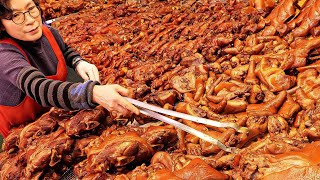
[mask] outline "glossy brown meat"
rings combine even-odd
[[[303,9],[300,10],[298,16],[293,19],[289,22],[287,24],[289,29],[290,27],[291,31],[293,29],[301,24],[306,17],[307,19],[307,17],[309,13],[309,11],[313,6],[316,1],[317,0],[310,0],[306,1],[300,1],[304,3],[303,5]]]
[[[65,131],[62,129],[58,129],[58,130],[48,135],[42,137],[35,142],[26,149],[26,153],[25,157],[27,162],[27,165],[25,170],[25,174],[27,178],[28,178],[32,177],[35,172],[41,171],[45,168],[50,166],[51,167],[55,166],[57,163],[61,161],[62,155],[69,152],[73,143],[73,141],[70,137],[66,135]]]
[[[284,118],[288,119],[290,118],[301,109],[300,105],[294,100],[290,94],[287,94],[287,98],[286,100],[278,112],[278,114]]]
[[[316,101],[320,98],[319,91],[320,93],[319,78],[319,72],[314,68],[313,68],[303,72],[298,75],[297,84],[304,92],[308,97]]]
[[[6,138],[2,145],[2,149],[3,151],[7,151],[9,153],[13,152],[18,149],[18,147],[20,139],[20,134],[22,130],[25,127],[21,126],[23,127],[19,127],[13,128],[11,129],[8,136]]]
[[[145,139],[139,137],[137,133],[133,132],[131,132],[121,135],[115,135],[111,134],[105,137],[106,139],[103,138],[95,140],[94,145],[90,148],[86,149],[86,153],[88,158],[87,170],[93,173],[106,171],[111,167],[118,167],[125,166],[131,163],[135,164],[140,163],[152,156],[153,152],[152,148]]]
[[[279,172],[279,170],[285,171],[289,174],[294,173],[295,168],[291,169],[293,167],[308,167],[312,168],[314,165],[319,163],[318,151],[319,143],[316,142],[308,145],[307,144],[305,148],[303,148],[301,152],[297,151],[298,152],[290,152],[278,155],[277,155],[271,159],[270,158],[271,166],[269,166],[274,168],[267,168],[263,169],[264,176],[271,175],[271,174]],[[319,171],[317,170],[315,171],[306,171],[311,174],[305,174],[305,176],[312,177],[316,177],[317,175],[313,173],[315,173]],[[275,167],[278,167],[278,170],[275,170]],[[292,164],[294,161],[294,165]],[[286,166],[283,165],[285,164]]]
[[[296,91],[295,96],[296,96],[296,100],[302,108],[303,109],[311,109],[315,107],[315,103],[316,103],[314,99],[309,98],[305,92],[300,88]]]
[[[21,149],[25,148],[34,140],[44,135],[51,133],[55,129],[57,125],[57,121],[52,117],[51,117],[50,113],[45,113],[47,114],[42,115],[38,120],[25,126],[20,133],[19,146]]]
[[[265,95],[262,89],[259,85],[252,85],[249,98],[248,101],[251,104],[255,104],[259,102],[262,102],[264,100],[265,96]]]
[[[198,77],[196,80],[195,84],[196,90],[195,94],[194,95],[194,99],[196,102],[200,100],[200,99],[204,94],[206,89],[205,86],[205,82],[203,77]]]
[[[182,76],[181,73],[179,76],[177,75],[173,77],[172,78],[170,82],[171,82],[171,84],[172,88],[176,90],[181,93],[185,93],[187,92],[194,91],[196,87],[195,86],[196,79],[194,70],[195,70],[194,68],[190,68],[186,70],[181,72],[182,74],[183,72]]]
[[[101,124],[99,123],[105,119],[106,113],[104,109],[100,108],[97,108],[93,110],[83,110],[79,112],[74,116],[67,120],[59,122],[60,125],[66,129],[66,133],[70,136],[78,136],[82,134],[83,132],[91,130],[97,127],[97,126]]]
[[[61,16],[70,14],[76,12],[77,12],[86,7],[88,7],[92,6],[90,2],[91,1],[83,0],[75,0],[77,1],[72,0],[68,0],[63,3],[57,0],[41,0],[41,6],[40,6],[43,12],[45,17],[48,19],[56,18]],[[100,5],[101,3],[102,5],[103,1],[99,1]],[[98,1],[96,0],[95,1],[95,3],[98,3]]]
[[[169,69],[171,69],[174,67],[172,63],[171,65],[170,62],[166,61],[162,61],[157,63],[151,64],[145,64],[142,66],[132,69],[128,70],[127,74],[126,72],[126,77],[133,79],[135,81],[140,81],[144,82],[149,81],[156,79],[158,75],[163,73]]]
[[[152,93],[151,93],[147,96],[143,98],[143,100],[149,103],[153,104],[157,104],[161,106],[163,106],[168,103],[169,104],[173,106],[177,99],[181,99],[180,94],[175,90],[167,90],[165,91],[159,91]]]
[[[229,139],[229,138],[235,134],[235,131],[231,129],[229,130],[224,131],[226,132],[220,133],[216,131],[210,131],[206,132],[206,134],[218,140],[222,143],[225,144]],[[202,154],[205,156],[212,155],[210,154],[218,153],[221,149],[213,144],[208,142],[201,139],[199,143],[201,147]]]
[[[95,140],[95,139],[99,137],[97,136],[90,136],[87,138],[76,140],[72,154],[72,158],[78,158],[86,156],[85,150],[87,146],[88,146],[90,142]]]
[[[177,66],[172,70],[167,72],[160,77],[152,81],[151,87],[153,88],[157,88],[161,86],[167,82],[165,81],[168,81],[175,75],[185,67],[182,66]]]
[[[264,177],[262,178],[265,180],[284,179],[282,178],[295,179],[303,179],[307,177],[311,179],[318,179],[320,178],[319,173],[320,175],[320,170],[319,166],[306,166],[304,167],[292,167],[286,170],[280,172],[276,172],[271,174]]]
[[[318,107],[314,107],[316,108],[311,108],[305,111],[302,111],[301,115],[300,113],[301,118],[300,122],[297,122],[296,124],[299,128],[299,132],[301,133],[303,137],[306,137],[311,140],[316,140],[320,138],[320,128],[319,130],[320,119],[319,112],[320,112]],[[298,118],[297,121],[299,120]]]
[[[0,171],[5,163],[6,165],[6,163],[10,157],[8,153],[4,151],[3,150],[0,154]]]
[[[310,34],[311,33],[313,37],[316,37],[320,35],[320,26],[317,26],[313,28],[310,30]]]
[[[20,154],[16,154],[16,155],[10,158],[6,159],[7,162],[1,167],[0,174],[0,179],[7,180],[16,180],[25,178],[24,174],[23,173],[24,167],[23,167],[24,165],[21,160]]]
[[[306,65],[306,58],[308,57],[308,53],[312,50],[320,47],[320,37],[315,37],[317,38],[308,39],[304,39],[298,40],[292,43],[291,45],[293,49],[292,49],[289,51],[281,54],[283,61],[282,60],[280,68],[284,70],[287,70],[293,68],[301,67]]]
[[[259,66],[256,69],[256,74],[262,83],[263,83],[268,87],[270,91],[274,92],[278,92],[283,90],[287,90],[291,88],[296,82],[296,77],[287,75],[285,73],[283,70],[275,66],[271,61],[264,59],[260,62]]]
[[[298,0],[282,0],[284,1],[280,1],[280,2],[265,19],[263,19],[259,22],[258,27],[260,29],[264,28],[262,35],[265,36],[275,35],[276,32],[283,33],[285,32],[287,28],[285,24],[285,21],[295,14],[295,9],[294,4]]]
[[[177,176],[183,179],[218,179],[228,179],[228,176],[219,172],[211,167],[202,160],[200,159],[193,159],[188,165],[183,168],[179,170],[174,172]]]
[[[262,115],[272,115],[277,113],[279,108],[281,107],[286,98],[286,94],[288,94],[284,91],[281,91],[275,98],[267,102],[260,104],[250,104],[247,106],[247,110],[246,110],[249,115],[257,116]]]
[[[88,160],[86,159],[82,161],[74,166],[73,171],[77,177],[81,179],[85,176],[89,174],[90,174],[86,169],[87,163],[88,165]]]
[[[69,119],[73,116],[79,111],[77,110],[69,111],[64,109],[56,108],[51,108],[49,112],[51,118],[52,117],[56,119],[56,120],[60,120]]]
[[[307,35],[310,31],[312,28],[317,26],[320,20],[319,14],[320,12],[320,1],[318,0],[310,0],[306,6],[301,12],[297,18],[293,20],[292,24],[299,26],[292,31],[292,35],[295,37],[303,37]]]
[[[180,112],[188,114],[195,116],[201,117],[205,117],[207,114],[204,109],[199,108],[194,105],[193,105],[189,103],[181,102],[177,104],[175,108],[177,109],[174,109],[178,112]]]
[[[259,10],[271,9],[275,7],[276,5],[276,1],[272,0],[250,0],[249,3],[250,6],[254,7]]]
[[[148,143],[152,146],[153,149],[158,151],[164,149],[166,149],[173,146],[177,143],[178,138],[177,136],[177,132],[173,127],[167,126],[151,126],[146,129],[146,131],[140,136],[145,139],[146,139]]]
[[[201,159],[197,156],[185,156],[181,154],[170,154],[166,152],[157,152],[152,158],[150,166],[145,166],[143,165],[138,167],[131,172],[123,176],[117,176],[116,179],[120,180],[126,177],[130,179],[168,179],[166,178],[175,179],[226,179],[229,177],[224,174],[219,172],[213,168],[208,164],[210,158]]]
[[[316,162],[318,158],[312,159],[313,155],[311,154],[316,153],[318,144],[317,143],[311,144],[311,147],[309,143],[304,143],[303,140],[299,139],[284,137],[280,134],[273,137],[266,137],[258,141],[253,143],[247,147],[241,150],[240,154],[239,152],[240,159],[234,159],[234,163],[237,163],[236,171],[231,175],[235,179],[240,177],[248,179],[262,179],[266,176],[275,173],[289,169],[292,167],[298,167],[311,166]]]
[[[246,119],[246,126],[248,127],[249,131],[248,133],[242,133],[235,137],[231,138],[231,140],[234,140],[238,142],[237,147],[241,148],[257,138],[262,134],[266,133],[267,131],[268,120],[266,116],[248,116],[250,117],[244,119]],[[262,113],[261,115],[263,115]]]
[[[285,119],[280,116],[269,116],[268,119],[268,131],[271,137],[281,133],[286,135],[288,132],[288,123]]]
[[[250,61],[247,75],[245,79],[244,80],[245,83],[248,84],[258,84],[259,82],[259,81],[256,76],[255,73],[256,64],[255,61]]]

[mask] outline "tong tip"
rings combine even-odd
[[[249,131],[250,130],[246,127],[243,127],[239,125],[236,123],[227,123],[227,126],[224,127],[230,127],[236,130],[237,132],[242,133],[248,133]]]
[[[236,153],[237,148],[235,147],[226,147],[228,148],[224,149],[224,151],[231,153]]]
[[[240,127],[237,131],[241,133],[243,133],[247,134],[249,131],[250,130],[246,127]]]

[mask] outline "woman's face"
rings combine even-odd
[[[31,9],[35,6],[35,3],[31,0],[10,0],[8,5],[12,11],[13,15],[14,16],[20,13],[24,13],[24,15],[25,21],[21,24],[17,24],[12,21],[13,20],[1,19],[2,23],[6,32],[12,37],[19,40],[26,41],[35,41],[39,39],[42,35],[42,24],[41,15],[40,15],[36,17],[35,18],[30,16],[30,15],[27,11]]]

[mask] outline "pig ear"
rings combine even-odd
[[[38,172],[32,175],[32,178],[39,179],[40,179],[40,178],[43,173],[41,170],[40,172]]]
[[[160,151],[164,148],[164,144],[154,144],[152,145],[151,145],[153,150],[156,151]]]
[[[133,160],[134,162],[135,156],[120,156],[116,158],[117,162],[115,165],[116,167],[121,166],[127,165],[128,164],[132,162]]]
[[[58,154],[59,153],[55,150],[52,150],[51,157],[51,159],[49,165],[52,167],[57,164],[61,160],[62,156]]]
[[[86,122],[85,125],[85,130],[91,130],[100,125],[100,123],[96,121],[89,121],[91,122]]]

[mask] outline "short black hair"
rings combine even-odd
[[[1,19],[6,18],[11,16],[12,11],[9,7],[8,5],[10,1],[11,0],[0,0],[0,17]],[[34,2],[36,6],[39,6],[40,5],[40,1],[38,0],[33,0],[33,2]]]
[[[8,19],[8,18],[10,19],[12,15],[12,11],[8,5],[10,1],[11,0],[0,0],[0,19]],[[0,20],[0,39],[3,39],[5,37],[6,33],[6,32],[2,30],[3,28],[3,26]],[[33,0],[33,2],[34,2],[36,6],[40,6],[40,1],[38,0]]]

